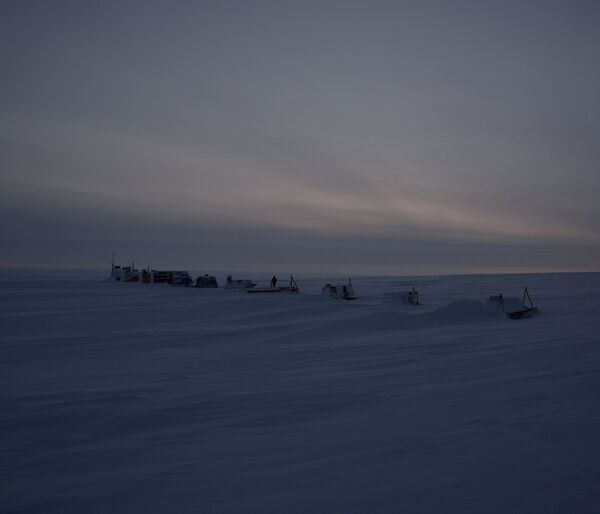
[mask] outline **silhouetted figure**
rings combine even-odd
[[[278,280],[275,275],[274,275],[271,280],[271,287],[275,288]]]

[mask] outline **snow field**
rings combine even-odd
[[[302,294],[249,295],[239,291],[187,289],[101,282],[93,275],[38,276],[31,281],[4,271],[0,276],[0,453],[0,503],[2,512],[299,512],[597,512],[600,450],[600,274],[566,274],[398,278],[352,277],[359,300],[348,302],[320,297],[322,278],[298,277]],[[526,284],[541,314],[526,321],[491,315],[482,302],[490,295],[519,296]],[[383,293],[407,290],[416,286],[424,306],[384,305]]]

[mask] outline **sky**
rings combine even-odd
[[[150,262],[154,267],[375,274],[429,274],[542,271],[600,271],[600,3],[589,1],[294,1],[203,1],[2,0],[0,10],[0,266],[71,267],[109,266],[113,249],[120,261]]]

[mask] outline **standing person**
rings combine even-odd
[[[274,275],[271,280],[271,287],[275,288],[278,280],[275,275]]]

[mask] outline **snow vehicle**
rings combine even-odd
[[[125,266],[121,268],[121,282],[140,282],[141,272],[134,267],[133,262],[130,266]]]
[[[188,271],[165,271],[151,270],[149,263],[146,269],[138,270],[135,266],[133,261],[127,266],[115,265],[115,254],[113,253],[111,272],[111,280],[122,282],[130,282],[150,284],[159,283],[164,283],[176,286],[189,286],[193,283]]]
[[[169,284],[172,286],[185,287],[189,287],[193,282],[189,272],[185,271],[170,271],[170,279]]]
[[[254,288],[256,285],[256,283],[249,279],[243,279],[233,280],[231,275],[227,275],[227,281],[225,287],[227,289],[245,289]]]
[[[135,268],[133,261],[127,266],[115,265],[115,255],[113,251],[111,271],[110,279],[114,281],[123,282],[138,282],[151,283],[152,279],[149,270],[139,270]]]
[[[274,287],[252,288],[248,289],[247,293],[276,293],[283,292],[298,293],[300,292],[296,282],[292,275],[290,275],[290,279],[289,286],[279,287]]]
[[[338,299],[353,300],[358,298],[355,294],[351,280],[352,279],[348,279],[348,285],[335,285],[328,283],[323,286],[322,291],[322,295],[326,296],[330,296],[331,298]]]
[[[195,287],[200,288],[217,288],[218,284],[215,276],[210,276],[207,274],[196,278]]]

